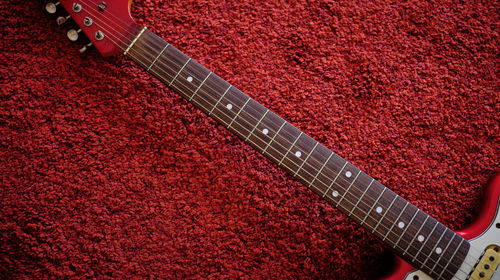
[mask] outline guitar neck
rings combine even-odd
[[[125,51],[125,55],[170,87],[179,94],[275,163],[327,201],[371,232],[416,268],[421,269],[436,278],[451,279],[462,263],[471,245],[464,239],[336,154],[227,82],[146,29],[141,29]]]

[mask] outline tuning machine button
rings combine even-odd
[[[61,16],[59,16],[56,20],[56,21],[59,26],[63,24],[68,21],[71,17],[70,15],[65,16],[67,17]]]
[[[93,45],[91,41],[90,43],[89,43],[85,45],[81,48],[79,50],[80,53],[84,53],[85,52]]]
[[[57,7],[60,3],[61,2],[52,3],[54,2],[50,2],[45,5],[45,10],[50,14],[55,14],[57,11]]]
[[[68,29],[67,36],[69,40],[74,42],[78,40],[79,36],[79,34],[82,30],[80,29],[76,30],[74,29],[70,29],[69,31]]]

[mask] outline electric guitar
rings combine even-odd
[[[69,39],[77,37],[79,32],[83,32],[91,43],[82,48],[82,52],[92,44],[104,56],[123,54],[132,60],[240,138],[334,206],[372,233],[398,255],[397,264],[387,279],[500,279],[499,265],[500,261],[500,217],[499,212],[500,176],[494,177],[489,185],[480,218],[464,231],[454,232],[315,140],[304,133],[156,35],[145,27],[137,25],[130,15],[131,1],[121,0],[61,0],[56,3],[48,3],[46,8],[49,13],[54,13],[58,5],[62,6],[79,26],[80,30],[68,33]]]

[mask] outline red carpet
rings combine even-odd
[[[7,0],[0,4],[1,51],[0,56],[0,277],[6,279],[126,278],[215,279],[372,279],[392,263],[381,244],[339,212],[139,68],[123,57],[103,58],[95,51],[81,55],[76,51],[81,45],[68,42],[65,29],[56,26],[55,18],[45,15],[40,2]],[[333,1],[284,3],[242,0],[238,1],[138,1],[133,6],[133,16],[168,41],[444,223],[455,230],[470,224],[477,210],[482,187],[499,168],[499,14],[497,1]]]

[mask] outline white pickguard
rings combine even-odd
[[[496,224],[500,222],[500,202],[497,206],[495,217],[492,222],[484,233],[477,237],[469,241],[471,245],[469,252],[464,262],[452,280],[463,280],[468,279],[469,274],[473,270],[474,266],[479,260],[479,259],[484,252],[486,247],[493,244],[500,246],[500,228],[496,228]],[[435,280],[423,272],[419,270],[415,270],[407,274],[404,280]],[[494,280],[500,280],[500,265],[494,274],[491,279]]]

